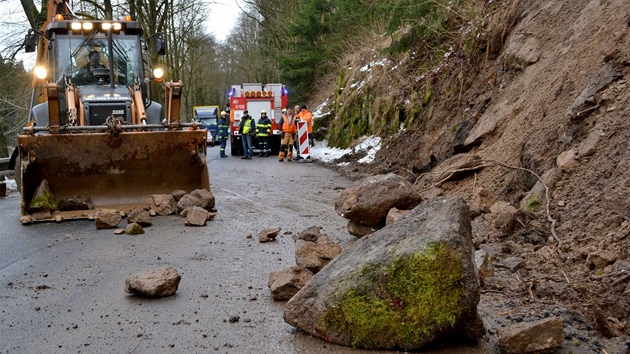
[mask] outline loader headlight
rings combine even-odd
[[[164,72],[165,71],[161,68],[155,68],[153,71],[153,76],[155,80],[155,81],[160,82],[163,80]]]
[[[34,73],[36,77],[40,80],[45,80],[47,77],[47,70],[46,68],[41,66],[38,66],[34,68]]]

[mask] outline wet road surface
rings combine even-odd
[[[217,217],[204,227],[187,227],[179,216],[157,216],[141,236],[115,235],[113,230],[97,230],[91,220],[21,226],[19,222],[19,194],[12,192],[0,202],[0,353],[371,353],[329,344],[296,330],[282,320],[283,303],[272,301],[267,284],[269,273],[295,265],[293,235],[315,224],[343,246],[354,240],[345,229],[346,222],[334,212],[334,199],[352,182],[318,164],[280,163],[273,157],[242,160],[236,157],[218,159],[218,148],[208,148],[208,158],[212,191],[216,198]],[[131,273],[156,270],[170,265],[180,272],[182,278],[176,296],[153,300],[134,297],[124,292],[124,280]],[[282,227],[276,242],[258,243],[259,230]],[[482,353],[477,347],[459,347],[434,351],[441,353]],[[238,315],[238,322],[229,322]]]

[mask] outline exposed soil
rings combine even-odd
[[[629,179],[630,163],[629,140],[630,93],[627,78],[630,73],[630,8],[624,0],[557,0],[553,1],[504,1],[504,11],[497,13],[492,22],[506,26],[499,57],[478,63],[463,62],[456,49],[444,64],[450,74],[439,73],[433,78],[436,89],[430,108],[423,114],[426,128],[409,129],[385,140],[373,164],[354,163],[337,169],[354,178],[393,171],[408,178],[420,190],[438,186],[443,194],[458,194],[474,206],[474,197],[484,188],[498,201],[508,202],[518,208],[522,200],[538,180],[534,172],[545,180],[549,193],[549,216],[546,211],[544,197],[537,211],[522,213],[509,231],[494,228],[492,214],[483,213],[473,219],[475,247],[486,250],[493,256],[494,276],[484,280],[480,308],[491,334],[502,325],[560,315],[565,319],[565,339],[574,346],[573,352],[627,353],[630,343],[630,277],[630,200]],[[452,167],[453,160],[477,155],[488,166],[440,184],[436,176]],[[602,82],[600,71],[607,64],[617,72],[579,105],[578,98],[589,84],[591,88]],[[560,154],[573,148],[577,153],[576,168],[562,171],[555,161]],[[512,271],[504,263],[509,256],[522,258],[524,263]],[[551,218],[556,220],[555,231],[561,244],[553,236]],[[599,255],[606,259],[603,264],[596,264]],[[452,90],[461,83],[467,90]],[[498,161],[511,167],[500,166],[491,161]]]

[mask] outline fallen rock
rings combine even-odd
[[[520,323],[504,327],[497,330],[497,335],[500,347],[504,353],[511,354],[540,353],[555,353],[562,343],[564,339],[563,332],[563,321],[562,317],[554,317],[532,322]]]
[[[485,188],[481,188],[475,191],[472,203],[473,206],[478,208],[484,213],[489,213],[491,212],[490,208],[496,203],[496,198],[491,192],[491,191]]]
[[[295,235],[293,235],[292,238],[294,241],[301,240],[315,242],[323,235],[325,234],[321,233],[322,227],[318,226],[312,226]]]
[[[123,229],[116,229],[114,232],[114,234],[119,235],[125,234],[125,231],[127,230]]]
[[[386,219],[386,225],[388,225],[392,223],[401,218],[409,212],[408,210],[400,210],[396,208],[392,208],[388,213]],[[432,198],[426,198],[429,199],[434,199]]]
[[[117,227],[120,223],[122,218],[119,212],[113,211],[103,210],[99,210],[96,214],[95,221],[95,225],[97,229],[106,229],[113,228]]]
[[[394,173],[390,173],[385,175],[372,176],[359,181],[352,186],[344,190],[340,195],[335,204],[335,209],[338,214],[345,218],[359,223],[363,225],[380,228],[384,226],[387,214],[391,208],[395,207],[402,210],[407,210],[412,209],[421,202],[421,197],[413,186],[407,181]]]
[[[347,229],[349,233],[350,234],[356,237],[360,238],[367,235],[374,233],[376,230],[376,228],[364,225],[358,222],[357,222],[350,220],[347,225]]]
[[[578,151],[574,149],[570,149],[561,153],[556,159],[557,166],[564,171],[571,171],[577,169],[580,165],[578,158]]]
[[[269,277],[268,286],[270,288],[273,300],[278,301],[287,301],[292,297],[313,277],[313,273],[304,267],[295,266],[276,272],[272,272]]]
[[[160,216],[175,214],[177,211],[177,203],[172,195],[152,195],[148,197],[148,203],[151,209],[153,209],[157,215],[162,215]]]
[[[177,203],[177,212],[180,213],[184,210],[193,208],[194,207],[198,207],[203,209],[203,203],[200,199],[189,194],[182,196],[181,198]]]
[[[512,273],[515,272],[525,263],[524,259],[520,257],[507,257],[507,258],[503,260],[503,266],[510,270]]]
[[[58,210],[58,205],[50,188],[48,182],[45,178],[40,184],[35,191],[31,200],[29,204],[29,212],[36,212],[41,211],[50,212]]]
[[[136,208],[132,210],[128,214],[127,218],[127,222],[130,223],[136,223],[144,227],[153,225],[152,224],[152,220],[149,212],[141,208]]]
[[[342,249],[339,245],[334,242],[326,235],[322,235],[317,242],[298,240],[296,242],[296,252],[295,254],[297,267],[298,266],[306,268],[312,272],[317,273],[333,259],[341,253]]]
[[[171,194],[176,202],[178,202],[181,198],[182,197],[187,194],[186,191],[182,190],[176,190],[171,193]]]
[[[575,100],[571,107],[569,107],[566,113],[566,116],[572,119],[583,119],[589,116],[593,112],[592,108],[596,107],[596,102],[594,98],[597,94],[604,90],[614,82],[623,77],[620,69],[614,61],[609,61],[600,69],[596,75],[591,78],[586,86],[580,94]]]
[[[433,187],[426,191],[421,194],[422,199],[425,200],[436,198],[437,198],[444,195],[444,191],[441,188],[437,187]]]
[[[201,207],[209,211],[213,211],[214,209],[215,203],[215,199],[214,195],[210,192],[204,189],[197,189],[190,193],[193,197],[195,197],[201,201]]]
[[[483,324],[477,313],[477,304],[480,298],[479,285],[475,270],[468,205],[460,197],[443,197],[424,202],[399,221],[355,242],[313,277],[285,306],[284,317],[286,322],[326,341],[341,345],[374,349],[418,350],[434,341],[456,334],[464,334],[477,339],[484,335]]]
[[[516,218],[518,211],[515,207],[506,202],[502,201],[498,201],[492,205],[490,209],[491,213],[491,218],[493,221],[493,226],[498,229],[509,231],[512,227],[512,225]]]
[[[74,196],[67,198],[61,198],[58,203],[59,210],[64,211],[89,210],[94,209],[94,205],[90,197],[85,198],[78,196]]]
[[[281,229],[282,228],[278,228],[274,229],[266,229],[259,232],[259,242],[262,243],[273,241],[275,241],[276,238]]]
[[[138,296],[155,298],[173,295],[177,291],[181,278],[180,274],[173,267],[165,267],[165,268],[152,272],[142,272],[129,275],[125,280],[125,292],[133,294]]]
[[[596,151],[597,146],[599,143],[601,137],[606,134],[600,129],[595,130],[591,131],[586,139],[579,144],[578,149],[578,157],[587,157],[593,155]]]
[[[186,214],[186,220],[185,225],[190,226],[205,226],[206,222],[209,218],[209,212],[201,207],[195,206],[190,208],[189,208]],[[184,196],[182,200],[185,198]]]
[[[135,235],[144,234],[144,231],[142,227],[137,223],[133,222],[133,223],[128,224],[125,229],[125,234],[130,235]]]
[[[589,254],[587,258],[587,262],[588,266],[592,269],[603,269],[609,265],[613,264],[617,260],[617,256],[613,253],[608,251],[596,251],[598,252],[593,252]]]
[[[492,262],[492,257],[485,250],[481,249],[476,251],[475,252],[474,257],[479,279],[481,284],[483,285],[485,280],[486,279],[493,276],[494,272]]]

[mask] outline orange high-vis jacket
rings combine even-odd
[[[295,118],[291,119],[285,114],[282,114],[282,119],[281,126],[282,132],[287,133],[296,133],[297,131],[297,127],[295,123]]]
[[[300,119],[305,121],[307,122],[308,132],[308,133],[312,133],[313,125],[313,115],[307,110],[302,110],[300,113]]]

